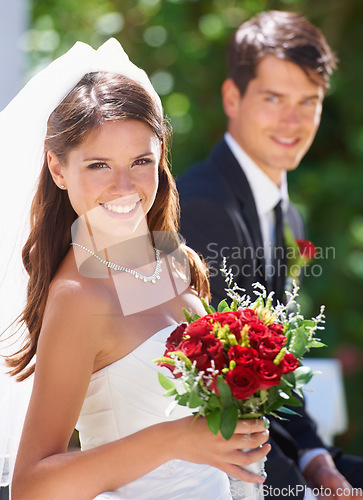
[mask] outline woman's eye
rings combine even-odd
[[[133,166],[141,166],[149,164],[153,161],[147,158],[140,158],[142,159],[138,159],[133,162]]]
[[[100,169],[107,168],[107,164],[100,162],[96,162],[94,163],[93,163],[89,165],[88,166],[89,169]]]

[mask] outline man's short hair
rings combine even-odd
[[[293,12],[276,11],[260,12],[258,15],[242,24],[237,30],[229,44],[228,53],[228,77],[232,79],[239,89],[242,96],[246,90],[249,81],[255,77],[258,62],[265,56],[270,54],[278,58],[292,62],[300,67],[314,83],[322,84],[326,91],[329,87],[329,80],[331,75],[336,67],[337,59],[327,42],[322,32],[305,18]]]

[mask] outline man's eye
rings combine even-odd
[[[311,99],[304,99],[306,100],[302,101],[302,104],[306,106],[310,106],[311,107],[316,105],[316,101]]]
[[[279,101],[279,98],[275,96],[270,96],[265,99],[269,102],[276,103],[280,102]]]

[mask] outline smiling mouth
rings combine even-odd
[[[136,201],[127,205],[119,205],[104,203],[106,204],[101,204],[101,206],[110,212],[116,214],[127,214],[133,211],[138,204],[140,200]]]
[[[279,143],[283,145],[290,146],[296,145],[299,141],[299,139],[297,138],[278,137],[273,137],[274,141]]]

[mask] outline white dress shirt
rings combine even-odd
[[[243,170],[250,185],[255,202],[260,224],[264,248],[264,254],[265,258],[267,279],[269,280],[273,271],[270,265],[275,241],[275,219],[274,208],[281,199],[282,201],[282,209],[284,214],[286,214],[289,201],[287,186],[287,179],[286,172],[283,172],[281,186],[279,187],[259,168],[245,152],[230,134],[227,132],[224,137],[227,144]]]

